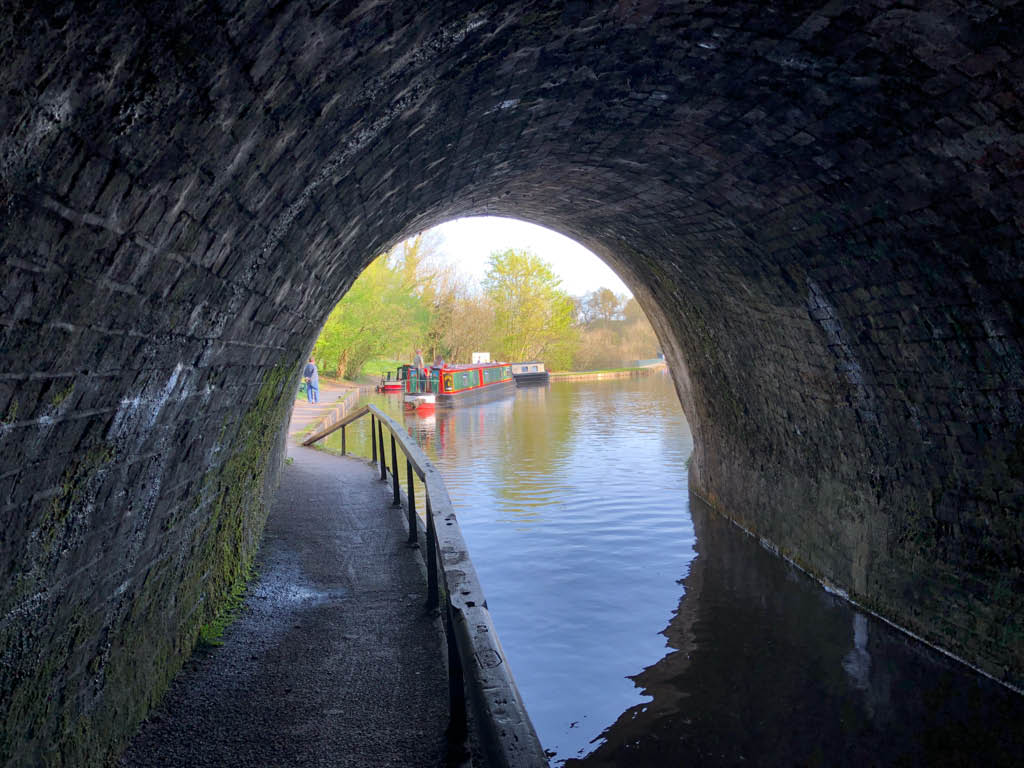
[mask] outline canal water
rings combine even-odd
[[[553,766],[719,766],[1024,765],[1024,698],[932,650],[834,596],[688,494],[686,466],[693,440],[667,374],[634,379],[560,383],[517,390],[514,397],[420,417],[403,413],[397,396],[368,397],[403,423],[442,471],[515,678]],[[350,451],[369,454],[365,421],[348,440]]]

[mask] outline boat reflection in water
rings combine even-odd
[[[417,443],[432,457],[442,456],[447,461],[471,460],[475,454],[474,447],[487,440],[489,435],[498,438],[511,420],[515,399],[499,396],[495,401],[488,403],[486,408],[466,408],[454,409],[448,408],[404,410],[402,417],[408,432],[417,439]]]

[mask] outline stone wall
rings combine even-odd
[[[197,631],[242,572],[256,545],[298,367],[327,313],[373,256],[410,233],[459,215],[506,214],[554,227],[600,253],[630,285],[659,331],[697,443],[691,476],[702,496],[801,565],[891,619],[1016,685],[1024,681],[1022,327],[1024,139],[1020,4],[845,2],[768,4],[750,2],[268,3],[229,1],[184,3],[12,4],[0,17],[0,346],[0,509],[3,762],[83,765],[112,754],[185,658]]]

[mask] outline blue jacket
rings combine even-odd
[[[317,366],[313,363],[310,362],[306,364],[303,373],[303,377],[310,380],[309,384],[313,387],[319,389]]]

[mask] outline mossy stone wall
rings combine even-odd
[[[84,442],[66,469],[63,480],[36,527],[27,531],[23,569],[15,573],[14,589],[4,595],[7,620],[0,627],[0,641],[8,674],[4,675],[4,726],[0,750],[6,764],[74,766],[97,764],[114,757],[129,727],[141,720],[188,657],[201,626],[213,619],[232,588],[244,579],[257,548],[282,451],[282,425],[293,401],[297,361],[270,369],[251,391],[252,402],[224,412],[220,426],[207,440],[197,436],[191,447],[214,455],[208,467],[166,494],[163,479],[174,474],[160,452],[149,458],[142,482],[159,484],[159,489],[143,486],[144,499],[131,500],[112,524],[95,532],[106,511],[126,495],[135,472],[134,440],[123,440],[114,429],[90,446]],[[115,572],[81,579],[83,564],[101,557],[116,566]],[[196,405],[185,388],[171,391],[161,410]],[[173,424],[150,412],[150,428],[173,438]]]

